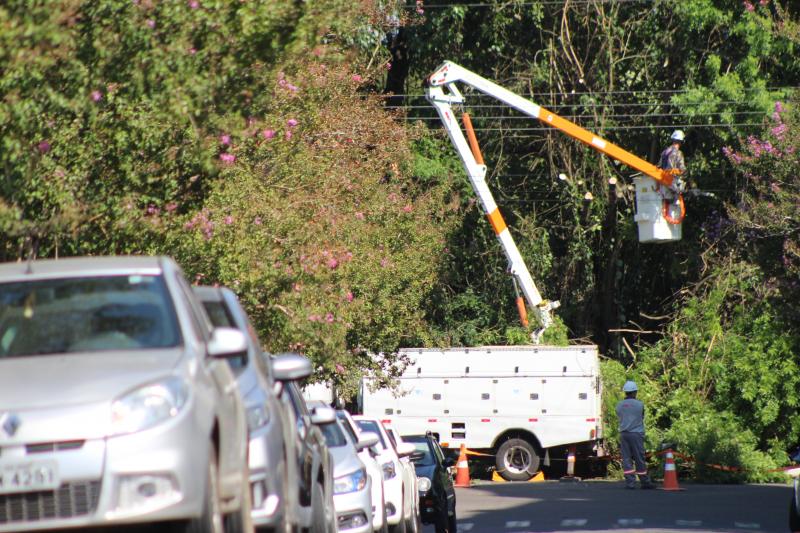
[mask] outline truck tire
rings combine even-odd
[[[540,459],[532,445],[527,441],[517,438],[513,438],[504,442],[499,448],[496,455],[496,471],[500,476],[509,481],[526,481],[532,478],[539,469]]]

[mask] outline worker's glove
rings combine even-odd
[[[672,186],[671,187],[673,191],[679,194],[684,192],[686,189],[686,183],[682,176],[678,176],[676,175],[673,180]]]

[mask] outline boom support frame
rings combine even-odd
[[[479,149],[469,115],[464,113],[462,118],[467,135],[466,139],[452,108],[465,102],[458,88],[457,83],[466,84],[483,93],[582,142],[594,149],[644,174],[656,182],[652,189],[668,189],[679,199],[682,185],[671,171],[661,169],[607,140],[602,138],[564,118],[450,61],[442,64],[427,80],[426,98],[436,109],[447,133],[459,156],[486,215],[507,257],[510,272],[521,289],[528,304],[534,312],[541,327],[532,333],[533,342],[538,344],[544,331],[552,324],[551,311],[560,305],[558,301],[548,301],[541,296],[489,189],[485,179],[487,169]],[[525,307],[518,296],[517,303],[523,325],[527,325]],[[665,201],[664,213],[668,218],[668,209]]]

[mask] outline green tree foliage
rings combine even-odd
[[[660,247],[637,244],[630,172],[560,133],[548,130],[467,89],[467,102],[490,169],[490,184],[513,229],[526,228],[519,241],[545,244],[523,252],[530,264],[544,259],[546,268],[532,269],[543,293],[563,301],[559,312],[574,337],[591,337],[613,360],[605,364],[607,435],[615,439],[613,408],[626,375],[639,378],[649,411],[648,449],[655,449],[662,439],[673,439],[700,460],[750,468],[738,476],[699,468],[696,473],[704,479],[765,479],[764,469],[781,463],[800,435],[791,420],[795,417],[799,334],[796,309],[797,259],[797,138],[790,125],[791,106],[773,117],[775,101],[784,101],[800,78],[793,3],[766,0],[759,2],[693,0],[681,2],[465,3],[427,4],[424,23],[412,28],[413,80],[421,79],[448,58],[606,137],[654,163],[672,128],[684,129],[691,184],[716,196],[689,199],[682,242]],[[473,241],[480,222],[476,207],[466,205],[477,225],[462,226],[463,239],[484,252],[471,254],[479,263],[452,274],[453,297],[443,307],[470,297],[463,313],[474,320],[488,316],[496,301],[483,299],[484,289],[502,284],[502,256],[489,238]],[[410,107],[411,116],[430,121],[432,114]],[[421,88],[412,81],[405,93],[418,94]],[[503,323],[495,314],[489,329]]]
[[[242,294],[268,349],[275,351],[293,349],[311,356],[318,365],[317,379],[335,377],[348,392],[353,391],[363,369],[372,365],[365,351],[391,353],[401,346],[428,342],[421,304],[436,284],[444,238],[453,219],[453,209],[447,209],[448,186],[433,174],[427,175],[424,188],[408,179],[415,165],[410,149],[413,135],[382,112],[378,99],[363,99],[355,90],[359,79],[345,70],[313,62],[307,65],[296,92],[284,88],[291,82],[281,77],[272,89],[269,110],[239,137],[231,137],[224,149],[230,160],[214,183],[201,210],[168,220],[166,249],[170,249],[186,268],[196,273],[196,280],[222,283]]]
[[[648,410],[648,449],[669,438],[699,460],[745,467],[747,474],[696,470],[701,479],[766,479],[765,469],[785,462],[785,451],[800,440],[797,418],[800,249],[798,238],[798,112],[787,88],[800,85],[796,5],[780,0],[505,2],[344,1],[122,0],[25,2],[9,0],[0,7],[0,259],[108,253],[165,253],[176,256],[198,283],[223,283],[239,292],[268,350],[301,350],[314,358],[321,378],[332,377],[351,392],[360,372],[369,368],[388,378],[397,370],[392,352],[400,346],[526,343],[529,332],[519,326],[506,261],[431,107],[421,98],[423,79],[444,59],[454,60],[654,162],[675,126],[687,131],[686,151],[692,183],[716,196],[690,199],[681,242],[659,247],[637,243],[630,172],[579,143],[467,91],[468,104],[489,169],[487,180],[543,296],[563,302],[546,342],[595,341],[604,349],[608,437],[614,438],[613,406],[626,376],[638,379]],[[379,97],[383,84],[402,95]],[[365,356],[368,351],[388,354],[376,362]]]
[[[737,196],[720,149],[738,137],[756,133],[761,118],[771,113],[774,100],[786,97],[785,86],[796,84],[800,74],[795,42],[782,30],[791,17],[780,18],[778,3],[696,0],[679,2],[607,2],[544,3],[528,2],[450,2],[425,5],[424,23],[411,27],[412,72],[405,93],[420,94],[420,81],[444,59],[453,60],[554,111],[654,162],[673,128],[687,129],[686,151],[692,183],[726,201]],[[490,171],[489,182],[512,228],[538,229],[550,251],[525,254],[531,264],[546,256],[550,267],[533,270],[545,296],[563,301],[560,312],[574,337],[590,336],[603,346],[624,354],[620,336],[607,330],[631,327],[630,319],[650,330],[660,324],[645,317],[668,315],[673,296],[704,267],[696,261],[697,236],[706,217],[720,206],[705,198],[690,201],[683,242],[663,248],[636,244],[631,172],[573,140],[509,110],[490,106],[497,103],[467,90],[467,100]],[[479,264],[471,266],[491,289],[502,283],[502,256],[495,246],[495,253],[472,254]],[[429,121],[434,116],[416,99],[408,101],[411,115]],[[463,226],[464,241],[476,234],[475,226]],[[475,285],[465,275],[455,291]],[[488,317],[487,309],[471,311]]]
[[[362,370],[375,365],[365,356],[366,350],[388,354],[378,365],[390,373],[397,346],[424,343],[429,337],[420,304],[435,285],[445,241],[456,210],[448,207],[448,175],[416,163],[409,147],[424,133],[405,129],[381,109],[380,102],[361,93],[375,71],[358,68],[359,60],[336,43],[347,40],[372,17],[370,6],[334,1],[304,5],[288,2],[106,0],[95,2],[65,0],[41,3],[5,2],[0,10],[0,162],[4,178],[0,184],[0,251],[4,259],[44,256],[120,253],[162,253],[175,256],[197,283],[225,283],[240,294],[270,351],[298,350],[310,355],[318,367],[317,380],[335,376],[351,388]]]

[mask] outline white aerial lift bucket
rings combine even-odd
[[[638,233],[639,241],[643,243],[654,243],[678,241],[682,237],[683,201],[681,197],[679,203],[672,201],[666,202],[662,191],[663,187],[652,178],[644,176],[636,176],[634,180],[636,204],[636,213],[634,219],[638,226]]]

